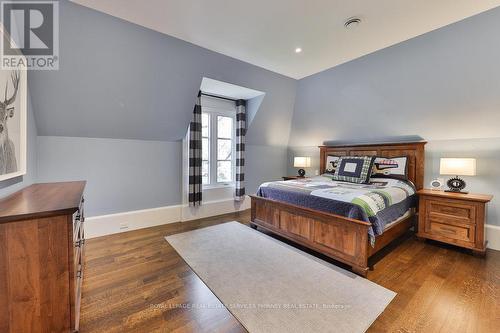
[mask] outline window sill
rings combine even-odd
[[[233,183],[220,183],[220,184],[202,185],[202,189],[205,190],[215,189],[226,188],[234,188],[235,186],[235,184]]]

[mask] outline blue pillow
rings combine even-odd
[[[373,165],[375,157],[373,156],[346,156],[339,159],[337,168],[335,173],[332,178],[332,180],[348,182],[355,183],[368,183],[373,169]]]

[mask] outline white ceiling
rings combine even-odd
[[[221,81],[203,77],[202,82],[200,88],[201,91],[208,94],[236,99],[242,99],[246,100],[254,98],[266,94],[263,92],[259,91],[224,82]]]
[[[500,5],[500,0],[295,0],[93,0],[72,0],[77,3],[181,39],[206,48],[297,79],[310,75],[471,16]],[[360,26],[350,30],[344,28],[345,19],[358,15],[363,21]],[[293,51],[300,46],[304,51],[298,55]]]

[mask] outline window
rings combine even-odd
[[[210,171],[209,167],[210,163],[210,147],[209,142],[210,138],[209,134],[210,130],[210,115],[206,113],[202,113],[202,184],[210,184]]]
[[[218,99],[211,98],[207,107],[203,105],[207,98],[202,99],[202,183],[209,186],[228,185],[234,183],[235,155],[235,122],[236,110],[234,102],[226,101],[219,102]]]

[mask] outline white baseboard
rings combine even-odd
[[[486,224],[486,239],[488,242],[487,247],[491,249],[498,250],[500,251],[500,226]]]
[[[85,230],[86,238],[92,238],[134,230],[156,226],[175,222],[186,221],[213,216],[244,210],[250,209],[250,199],[248,196],[241,202],[236,202],[232,199],[219,200],[204,203],[200,206],[196,207],[190,207],[186,205],[177,205],[112,214],[90,217],[85,218]]]
[[[88,217],[85,220],[85,232],[86,238],[92,238],[123,232],[145,228],[169,223],[178,222],[181,220],[182,205],[176,205],[174,206],[170,206],[148,209],[98,216]]]
[[[249,209],[251,200],[248,196],[241,202],[236,202],[231,199],[213,201],[204,203],[198,207],[190,207],[186,205],[177,205],[134,211],[91,217],[86,218],[85,226],[86,238],[93,238],[123,232],[156,226],[175,222],[186,221],[213,216]],[[500,250],[500,226],[490,225],[486,224],[486,238],[488,242],[488,248],[496,250]]]
[[[245,210],[250,208],[250,204],[251,202],[250,197],[246,196],[243,201],[237,202],[232,199],[228,200],[218,200],[204,203],[200,206],[195,207],[183,206],[182,213],[182,221],[186,221],[218,215],[240,211]]]

